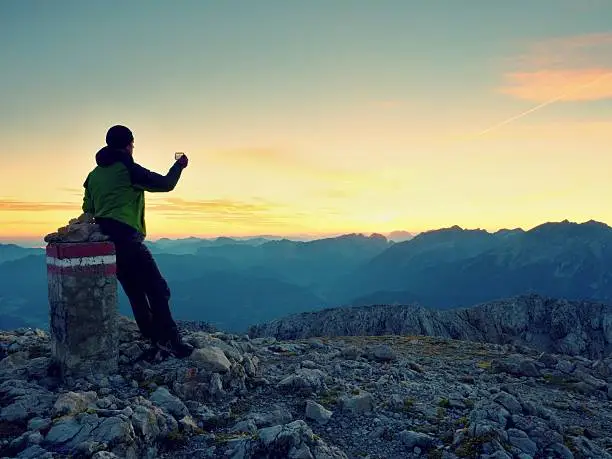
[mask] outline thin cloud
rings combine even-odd
[[[30,226],[33,225],[48,225],[50,221],[45,221],[41,220],[41,221],[19,220],[1,220],[0,222],[0,226],[3,225],[11,226],[26,225]]]
[[[242,201],[226,199],[208,200],[187,200],[179,198],[169,198],[154,202],[149,202],[147,210],[153,213],[161,215],[168,219],[203,220],[228,221],[239,221],[252,220],[263,221],[267,219],[271,219],[277,221],[279,216],[283,211],[283,206],[266,202],[262,200]]]
[[[244,201],[224,199],[214,200],[185,200],[177,198],[174,198],[147,204],[151,211],[149,215],[154,214],[168,220],[188,222],[192,224],[205,222],[210,227],[223,227],[228,224],[242,225],[246,223],[249,227],[266,228],[295,227],[299,222],[308,221],[317,221],[322,218],[338,215],[338,210],[327,207],[319,207],[315,209],[301,209],[278,203],[273,203],[260,199],[255,199],[251,201]]]
[[[567,101],[589,101],[612,98],[612,33],[601,33],[551,39],[534,44],[527,52],[509,61],[513,69],[506,72],[504,76],[505,82],[499,90],[502,93],[521,99],[541,103]]]
[[[508,85],[501,89],[501,92],[526,100],[537,102],[543,102],[557,98],[568,101],[588,101],[612,98],[612,68],[606,69],[562,70],[560,71],[548,70],[525,73],[516,73],[507,75]]]
[[[50,211],[79,211],[81,203],[79,202],[38,202],[9,199],[0,199],[0,212],[17,212],[22,211],[27,212]]]

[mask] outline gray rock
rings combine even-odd
[[[546,352],[542,352],[538,358],[538,361],[545,365],[546,367],[553,368],[557,365],[558,361],[558,358]]]
[[[350,359],[356,359],[362,355],[362,350],[355,346],[347,346],[341,350],[341,355],[343,358]]]
[[[191,354],[190,359],[197,368],[212,372],[219,372],[224,373],[230,370],[231,364],[222,350],[217,347],[212,346],[196,349]]]
[[[374,400],[371,394],[366,392],[361,393],[361,394],[353,396],[344,396],[340,398],[340,404],[342,411],[346,411],[355,414],[360,414],[370,412],[374,410]]]
[[[48,429],[51,425],[52,424],[52,420],[48,418],[44,418],[46,419],[35,417],[37,418],[32,418],[28,423],[28,430],[33,431],[37,431],[44,430]]]
[[[536,443],[531,440],[526,433],[522,431],[517,429],[512,428],[507,430],[508,436],[508,442],[517,448],[524,453],[532,456],[536,453],[537,449]]]
[[[505,451],[504,451],[499,450],[491,454],[483,455],[480,457],[483,459],[512,459],[512,456]]]
[[[574,455],[566,446],[561,443],[555,443],[549,446],[548,446],[546,450],[548,454],[550,454],[561,459],[574,459]]]
[[[563,373],[570,374],[575,370],[576,366],[575,364],[567,360],[560,360],[554,368]]]
[[[568,441],[577,452],[575,456],[582,457],[588,457],[602,459],[611,459],[612,455],[598,446],[594,443],[586,438],[582,436],[576,436],[578,437],[568,436]]]
[[[59,396],[55,403],[51,414],[54,416],[73,415],[85,411],[89,406],[94,404],[97,398],[97,393],[92,391],[86,392],[74,392],[70,391]]]
[[[40,446],[36,444],[29,447],[19,453],[16,457],[18,459],[53,459],[53,454],[44,449]]]
[[[258,360],[256,356],[252,356],[246,355],[245,354],[243,363],[245,371],[248,376],[252,377],[256,376],[257,372],[257,364]]]
[[[428,435],[423,433],[406,430],[399,432],[398,436],[399,440],[404,444],[409,451],[416,447],[423,449],[427,449],[431,447],[434,443],[434,439]]]
[[[188,415],[178,420],[179,429],[186,434],[192,434],[198,431],[199,427],[193,418],[189,415]]]
[[[520,362],[518,367],[518,371],[520,375],[532,377],[536,377],[540,376],[540,372],[534,361],[529,359],[525,359]]]
[[[508,410],[511,414],[518,414],[522,413],[523,409],[519,401],[512,395],[505,392],[500,392],[491,399],[501,405]]]
[[[269,427],[258,431],[257,440],[239,440],[232,450],[229,457],[236,458],[247,458],[282,457],[290,459],[302,459],[306,458],[319,459],[347,459],[346,455],[337,448],[328,445],[320,439],[316,438],[308,425],[301,419],[288,424]]]
[[[142,405],[138,405],[134,408],[134,412],[131,417],[131,422],[136,434],[143,438],[146,442],[151,442],[160,436],[161,430],[159,425],[158,418],[153,408],[149,408]]]
[[[496,403],[486,400],[479,400],[470,414],[470,425],[473,426],[482,421],[490,421],[505,429],[506,426],[510,417],[510,414],[506,408]]]
[[[370,358],[380,361],[393,361],[397,359],[397,356],[395,352],[390,346],[386,345],[378,345],[369,350],[368,353]]]
[[[0,397],[3,401],[4,406],[0,412],[0,420],[9,422],[20,421],[25,421],[34,416],[42,416],[49,412],[55,400],[56,396],[38,385],[34,383],[18,380],[9,379],[0,385]]]
[[[316,369],[318,366],[314,361],[310,360],[305,360],[301,362],[301,367],[304,368],[312,369]]]
[[[249,419],[238,422],[229,431],[233,433],[238,433],[242,432],[249,433],[253,434],[253,433],[257,432],[257,427],[255,423],[252,419]]]
[[[283,406],[274,406],[269,411],[252,413],[247,416],[247,418],[253,421],[258,428],[290,423],[293,419],[291,412]]]
[[[100,425],[100,419],[95,415],[86,415],[78,420],[72,416],[61,420],[53,425],[45,437],[45,443],[64,445],[74,448],[79,444],[89,438],[91,433]]]
[[[598,390],[594,387],[587,383],[583,381],[578,381],[580,382],[574,383],[569,385],[573,390],[582,394],[591,395],[592,395],[598,392]]]
[[[105,443],[112,446],[115,445],[124,445],[133,443],[135,439],[135,433],[132,424],[128,421],[119,417],[111,417],[102,420],[95,431],[93,433],[94,440]]]
[[[301,368],[296,370],[294,374],[288,376],[280,381],[278,385],[280,389],[302,392],[319,392],[325,388],[325,381],[326,375],[322,370],[314,369]]]
[[[92,459],[120,459],[120,457],[115,454],[111,452],[105,451],[99,451],[92,456]]]
[[[160,387],[151,394],[150,399],[154,404],[172,415],[177,419],[179,419],[189,414],[189,411],[183,402],[177,397],[171,394],[166,388]]]
[[[125,356],[126,356],[129,361],[135,360],[136,358],[140,356],[143,351],[143,349],[136,343],[129,343],[121,348],[120,347],[120,352]]]
[[[213,373],[210,378],[208,391],[210,395],[214,398],[223,396],[225,393],[220,375],[217,373]]]
[[[307,419],[311,419],[320,424],[324,425],[328,423],[333,413],[332,411],[328,410],[321,405],[311,400],[307,400],[306,405],[305,414]]]
[[[608,387],[606,381],[597,378],[581,370],[576,370],[573,375],[581,380],[585,383],[593,387],[597,390],[604,390]]]
[[[27,444],[32,445],[36,445],[42,443],[42,442],[44,438],[41,433],[37,431],[37,432],[27,434]]]

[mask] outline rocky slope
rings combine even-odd
[[[121,366],[118,374],[59,383],[49,359],[49,337],[40,330],[25,329],[0,333],[0,457],[39,458],[303,458],[320,459],[373,458],[612,458],[612,358],[598,360],[545,353],[514,345],[496,345],[429,337],[408,336],[317,338],[289,341],[198,331],[194,326],[184,331],[186,339],[197,347],[190,359],[134,362],[144,348],[133,322],[121,319]]]
[[[612,351],[612,306],[606,304],[586,301],[570,301],[543,297],[538,295],[524,295],[518,297],[485,303],[469,308],[440,311],[427,309],[417,306],[386,305],[346,308],[339,308],[293,315],[264,324],[251,327],[248,334],[253,337],[271,336],[281,339],[305,338],[314,336],[377,335],[426,335],[499,344],[523,344],[543,351],[597,358],[608,356]]]

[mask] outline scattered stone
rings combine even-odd
[[[390,346],[386,345],[379,345],[370,349],[368,353],[369,358],[373,360],[384,361],[382,362],[389,361],[393,361],[397,359],[397,356],[395,352]]]
[[[323,371],[316,369],[308,369],[304,368],[296,370],[295,374],[290,375],[279,382],[279,388],[287,390],[292,390],[300,392],[319,392],[325,388],[325,379],[326,375]]]
[[[315,436],[309,426],[301,419],[288,424],[269,427],[259,430],[255,439],[239,440],[230,452],[230,457],[252,458],[277,457],[284,457],[292,459],[307,458],[322,459],[326,458],[333,459],[347,459],[347,455],[335,447],[329,446],[323,441]]]
[[[524,432],[517,429],[512,428],[507,430],[508,438],[508,442],[518,449],[521,452],[530,456],[533,456],[537,450],[537,446],[535,442],[530,439],[528,435]]]
[[[494,396],[492,400],[498,403],[508,410],[512,414],[518,414],[522,413],[523,409],[519,401],[512,395],[508,393],[504,392],[500,392]]]
[[[319,424],[327,424],[331,417],[333,413],[332,411],[328,410],[321,405],[311,400],[307,400],[306,405],[305,414],[307,418],[313,420]]]
[[[372,395],[369,393],[364,392],[354,396],[343,396],[340,400],[340,404],[343,411],[347,411],[356,414],[360,414],[370,412],[374,410],[374,401]]]
[[[254,434],[257,430],[257,426],[253,420],[248,419],[239,422],[234,425],[230,430],[231,433],[247,433]]]
[[[191,459],[198,457],[259,458],[435,457],[439,458],[478,457],[482,458],[593,457],[609,459],[612,445],[612,407],[607,400],[612,382],[612,359],[589,360],[567,355],[537,352],[523,346],[488,344],[418,336],[320,338],[287,342],[197,330],[183,332],[188,342],[197,344],[196,358],[176,359],[172,357],[129,363],[138,350],[147,348],[132,320],[119,318],[120,355],[124,358],[116,374],[60,381],[44,369],[50,353],[48,335],[29,329],[0,333],[0,348],[8,350],[0,362],[0,457],[48,458],[65,457]]]
[[[267,427],[275,425],[290,423],[293,419],[291,412],[286,408],[282,406],[275,406],[268,410],[268,411],[252,413],[247,416],[247,420],[253,421],[258,428]]]
[[[203,348],[195,349],[190,356],[190,360],[200,369],[212,372],[220,372],[224,373],[230,370],[231,364],[221,349],[217,347],[207,347]]]
[[[100,242],[108,240],[110,238],[102,233],[99,226],[95,223],[95,219],[89,214],[83,213],[78,218],[69,220],[68,225],[61,227],[55,232],[48,234],[44,237],[44,241],[48,243],[68,243],[91,242]]]
[[[430,448],[434,443],[434,439],[428,435],[423,433],[406,430],[402,430],[398,435],[400,441],[405,445],[408,450],[412,451],[415,447],[419,447],[421,450]]]
[[[51,414],[54,417],[69,415],[74,415],[84,411],[97,400],[97,395],[94,391],[78,393],[70,391],[59,396],[53,407]],[[106,407],[110,406],[110,401],[109,403]]]
[[[173,395],[164,387],[158,387],[151,396],[150,399],[153,403],[174,416],[177,420],[189,414],[189,411],[183,402],[177,397]]]

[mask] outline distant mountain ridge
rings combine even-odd
[[[297,314],[250,327],[248,334],[252,337],[274,337],[278,339],[300,339],[312,337],[322,337],[386,335],[422,335],[499,344],[519,344],[550,352],[599,358],[606,357],[612,353],[612,305],[585,301],[570,301],[533,295],[523,296],[485,303],[473,307],[441,311],[427,309],[417,305],[377,305],[347,308],[336,308]]]
[[[420,234],[410,241],[398,243],[330,286],[326,294],[332,304],[363,304],[362,297],[371,303],[377,303],[377,291],[385,302],[404,301],[411,299],[429,307],[444,308],[467,306],[490,300],[530,293],[573,299],[612,301],[612,228],[600,222],[590,221],[580,224],[564,221],[556,223],[545,223],[527,231],[519,229],[498,231],[493,233],[482,230],[466,230],[456,226]]]
[[[16,260],[24,257],[30,255],[36,254],[40,254],[44,253],[44,249],[24,247],[14,244],[4,244],[0,243],[0,263]]]

